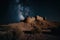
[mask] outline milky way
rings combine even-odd
[[[6,23],[19,22],[21,20],[22,20],[27,16],[34,16],[39,15],[43,17],[45,17],[49,20],[56,21],[60,21],[60,1],[54,0],[55,1],[51,0],[46,1],[48,0],[45,1],[45,0],[40,1],[42,0],[0,0],[1,5],[0,8],[0,22],[1,24]],[[20,5],[20,6],[19,7],[19,5]]]

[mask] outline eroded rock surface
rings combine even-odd
[[[9,39],[14,40],[53,40],[54,38],[54,40],[59,39],[59,37],[55,37],[51,35],[51,36],[44,34],[41,33],[44,32],[51,32],[53,28],[53,32],[56,27],[58,27],[56,28],[60,27],[59,23],[54,22],[56,23],[48,21],[44,18],[39,16],[35,16],[37,17],[28,17],[24,20],[22,20],[22,22],[17,23],[13,23],[6,25],[0,25],[0,37],[2,37],[4,38],[2,39],[6,38],[4,39],[9,38],[6,40],[11,40]],[[44,35],[46,36],[43,36]],[[46,37],[47,38],[45,38],[45,37]],[[2,38],[0,38],[0,39],[1,39]],[[57,39],[55,39],[55,38],[56,38]],[[44,39],[43,39],[43,38],[44,38]]]

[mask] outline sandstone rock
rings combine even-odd
[[[0,25],[0,29],[2,27],[3,29],[6,28],[7,29],[8,28],[10,29],[6,31],[9,31],[9,33],[7,32],[0,32],[0,35],[3,34],[5,35],[7,33],[8,35],[11,31],[11,35],[13,31],[15,37],[16,36],[17,36],[17,40],[22,38],[23,39],[25,37],[24,32],[25,31],[29,32],[27,31],[34,33],[39,33],[39,34],[43,32],[51,32],[51,30],[46,30],[44,29],[52,28],[56,26],[57,28],[58,24],[57,26],[56,23],[45,20],[44,19],[43,17],[38,16],[34,17],[27,17],[26,20],[18,23],[13,23],[6,25]],[[0,30],[0,31],[1,31],[2,30]],[[15,35],[15,33],[16,33],[16,34]],[[37,34],[37,36],[38,36],[38,35]],[[38,38],[37,37],[37,39],[38,39]],[[33,39],[32,38],[32,40],[33,40]]]
[[[37,20],[44,20],[43,17],[37,16],[36,15]]]
[[[30,18],[32,17],[27,17],[26,21],[27,23],[31,23],[35,21],[35,17]]]

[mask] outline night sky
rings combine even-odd
[[[17,0],[0,0],[0,24],[4,24],[8,23],[19,22],[20,20],[18,14],[19,16],[18,11],[18,4],[21,4],[24,6],[22,7],[29,7],[30,11],[31,12],[27,15],[32,16],[39,15],[47,18],[48,20],[53,21],[59,21],[60,23],[60,1],[58,0],[20,0],[20,2],[19,3],[15,1]]]

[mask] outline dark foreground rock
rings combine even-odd
[[[0,40],[60,40],[60,37],[52,35],[45,34],[41,34],[35,33],[37,34],[24,34],[24,36],[23,37],[18,39],[18,38],[14,36],[8,35],[7,34],[3,36],[0,36]]]

